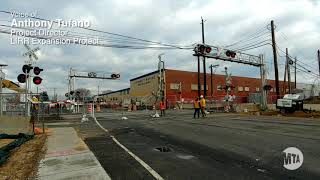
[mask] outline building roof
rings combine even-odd
[[[129,88],[124,88],[126,89],[122,89],[110,92],[102,94],[99,94],[99,96],[107,95],[115,93],[124,91],[129,90],[131,89]]]
[[[132,81],[133,81],[141,78],[155,74],[159,72],[159,70],[155,70],[155,71],[142,75],[132,79],[129,80]],[[164,69],[167,70],[169,69]]]

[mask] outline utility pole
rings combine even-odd
[[[220,65],[212,65],[212,63],[209,67],[211,71],[211,96],[210,94],[211,98],[212,100],[213,98],[213,68],[215,68],[219,66]]]
[[[286,81],[287,77],[286,79],[287,73],[288,68],[287,70],[288,65],[288,61],[287,54],[286,52],[286,59],[285,68],[284,75],[283,86],[282,84],[283,88],[283,94],[286,94]]]
[[[295,71],[294,69],[295,75],[295,89],[297,89],[297,81],[296,76],[297,78],[296,73],[296,68],[297,62],[297,58],[295,56]],[[319,65],[320,65],[320,64],[319,63]],[[320,72],[320,71],[319,70],[319,72]]]
[[[54,90],[54,100],[57,101],[56,94],[56,88],[52,89]]]
[[[200,77],[200,57],[198,54],[197,58],[198,64],[198,71],[197,75],[198,81],[198,96],[199,98],[201,94],[201,90]]]
[[[5,77],[5,75],[3,71],[2,70],[3,67],[8,66],[4,64],[0,64],[0,117],[3,116],[3,104],[2,89],[2,81]]]
[[[288,84],[289,94],[291,94],[291,78],[290,65],[291,59],[289,58],[288,49],[287,47],[286,49],[286,54],[287,62],[287,66],[288,80]]]
[[[272,19],[271,24],[272,41],[273,52],[274,60],[274,65],[275,77],[276,91],[277,99],[281,98],[280,97],[279,87],[279,83],[278,66],[277,56],[276,45],[275,37],[274,28],[274,22]]]
[[[207,94],[206,90],[207,92],[206,85],[207,85],[206,80],[207,82],[206,77],[206,63],[204,55],[203,58],[203,66],[204,82],[204,93],[203,95],[205,99]],[[204,22],[202,17],[201,16],[202,31],[202,43],[205,44],[204,33]]]
[[[320,75],[320,50],[318,50],[317,53],[318,57],[317,55],[318,58],[319,68],[319,77]]]

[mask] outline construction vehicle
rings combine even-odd
[[[280,110],[282,114],[283,113],[292,113],[296,111],[303,111],[303,107],[304,95],[302,94],[285,94],[283,98],[277,100],[276,108]]]

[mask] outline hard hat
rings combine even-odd
[[[200,95],[200,98],[203,98],[203,95]]]

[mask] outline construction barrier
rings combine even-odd
[[[96,108],[96,112],[101,112],[101,110],[100,105],[97,105]]]
[[[87,107],[87,110],[90,114],[92,111],[92,103],[89,103]]]

